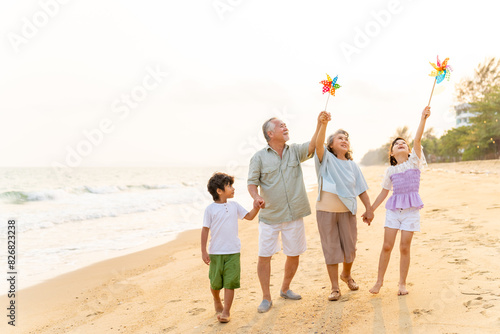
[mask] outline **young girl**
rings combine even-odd
[[[426,120],[430,115],[430,107],[426,106],[423,110],[420,123],[415,136],[413,152],[403,138],[396,138],[391,144],[389,156],[391,166],[387,170],[382,184],[383,188],[372,206],[373,212],[385,200],[392,186],[393,194],[386,203],[386,215],[384,241],[379,261],[377,282],[369,291],[373,294],[377,294],[382,286],[385,274],[390,258],[391,252],[395,242],[397,231],[401,229],[400,254],[400,275],[398,295],[407,295],[406,282],[410,261],[410,247],[413,233],[420,230],[420,217],[419,210],[423,207],[423,203],[418,193],[420,181],[420,169],[426,164],[421,145],[421,139],[424,129]]]

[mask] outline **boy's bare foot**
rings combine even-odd
[[[226,315],[222,313],[223,314],[219,314],[218,313],[217,318],[220,323],[228,323],[230,320],[230,316],[228,315]]]
[[[222,303],[220,299],[216,300],[215,298],[214,301],[214,305],[216,313],[222,313],[224,308]]]
[[[399,284],[398,296],[407,295],[409,293],[406,288],[406,284]]]
[[[380,290],[383,285],[383,283],[378,283],[378,282],[368,291],[373,294],[378,294]]]

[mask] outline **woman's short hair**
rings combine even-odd
[[[327,150],[333,154],[337,157],[336,152],[335,154],[333,150],[331,147],[331,146],[333,143],[334,139],[337,135],[341,134],[345,135],[349,140],[349,136],[348,132],[342,129],[339,129],[334,133],[328,136],[327,141]],[[349,148],[345,155],[345,158],[349,160],[353,160],[352,155],[352,150]]]

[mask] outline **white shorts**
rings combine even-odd
[[[284,254],[288,256],[298,256],[305,252],[307,248],[303,218],[294,221],[276,224],[267,224],[259,221],[259,257],[270,257],[281,250],[279,243],[279,235],[281,231],[282,246]]]
[[[404,209],[386,210],[386,214],[385,227],[401,230],[415,232],[420,232],[420,210],[416,208],[407,208],[409,209]]]

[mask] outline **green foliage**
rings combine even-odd
[[[450,162],[464,160],[497,159],[500,157],[500,83],[499,85],[488,87],[483,96],[475,102],[471,103],[471,111],[477,115],[471,118],[472,126],[464,126],[448,130],[444,135],[438,138],[434,135],[432,128],[423,133],[422,144],[426,158],[428,162]],[[395,137],[401,137],[407,140],[411,137],[407,126],[399,128],[389,141],[376,150],[369,151],[363,158],[361,162],[363,165],[378,164],[383,164],[387,162],[387,156],[390,145]]]
[[[455,94],[458,101],[470,103],[479,101],[485,97],[489,92],[491,88],[500,85],[500,59],[492,58],[486,58],[484,62],[479,64],[475,70],[472,78],[463,78],[455,87]]]

